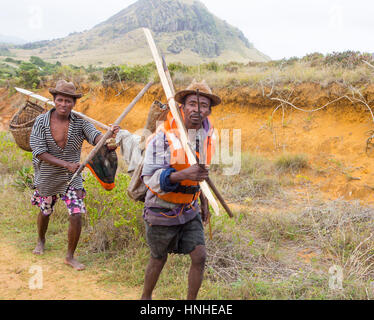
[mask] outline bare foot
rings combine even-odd
[[[33,252],[33,254],[38,255],[43,255],[44,253],[45,240],[44,242],[39,240],[37,245]]]
[[[76,260],[73,258],[66,258],[65,260],[65,264],[70,266],[76,270],[79,271],[81,271],[85,269],[85,265],[84,265],[80,263]]]

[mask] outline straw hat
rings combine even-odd
[[[178,92],[175,96],[175,100],[179,103],[183,104],[184,102],[185,97],[192,94],[197,94],[197,90],[199,90],[199,94],[208,98],[211,100],[211,106],[213,107],[218,105],[221,104],[221,98],[213,94],[211,89],[210,88],[204,79],[202,82],[198,82],[194,79],[190,85],[184,90]]]
[[[83,95],[79,93],[76,92],[76,88],[74,84],[72,82],[68,82],[64,80],[59,80],[56,85],[56,88],[51,88],[50,87],[49,92],[53,95],[59,94],[72,97],[78,99],[82,97]]]

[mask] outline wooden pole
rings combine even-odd
[[[189,163],[193,165],[197,164],[196,157],[189,144],[188,138],[187,131],[180,115],[176,102],[174,98],[173,91],[170,85],[163,67],[162,59],[161,59],[152,35],[150,30],[146,28],[142,28],[145,34],[153,56],[155,61],[162,85],[164,89],[170,108],[177,125],[179,131],[182,144],[188,158]],[[220,212],[218,204],[211,191],[206,181],[200,183],[201,190],[208,199],[214,210],[217,215],[220,215]]]
[[[19,88],[15,88],[18,92],[29,97],[49,105],[53,107],[55,107],[55,106],[54,102],[44,97],[27,90]],[[110,130],[110,127],[104,124],[85,115],[79,112],[72,110],[72,113],[85,120],[97,126],[98,127],[103,129],[107,131]]]
[[[206,180],[210,188],[211,188],[221,204],[230,217],[230,219],[234,217],[232,212],[228,206],[226,202],[214,184],[210,177],[209,176]],[[200,94],[199,89],[197,89],[198,109],[201,124],[201,131],[200,140],[202,144],[203,138],[202,130],[203,128],[203,123],[201,115],[200,100]],[[203,166],[206,166],[204,162],[206,158],[204,147],[204,145],[201,145],[200,148],[201,151],[200,156],[199,165],[201,162]]]
[[[364,60],[362,60],[363,62],[369,66],[374,69],[374,66],[370,63]]]
[[[83,171],[85,167],[93,158],[101,148],[102,148],[108,138],[109,139],[112,135],[112,131],[109,129],[105,134],[103,137],[95,147],[90,153],[80,167],[76,172],[68,184],[68,187],[76,177]],[[134,107],[139,100],[140,100],[153,84],[153,82],[149,82],[131,103],[114,123],[113,126],[117,126],[121,124],[121,123],[129,113]]]
[[[173,96],[175,96],[175,90],[172,80],[170,72],[167,65],[166,60],[164,55],[162,55],[163,65],[164,70],[172,92]]]

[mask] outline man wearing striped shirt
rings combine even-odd
[[[68,183],[80,166],[80,160],[83,141],[87,140],[91,145],[96,145],[104,136],[91,124],[75,115],[71,112],[76,103],[77,99],[81,98],[82,94],[77,93],[74,84],[60,79],[54,89],[49,90],[54,98],[55,108],[37,118],[34,124],[30,138],[30,144],[32,148],[36,190],[32,198],[32,204],[41,208],[38,217],[38,242],[33,254],[40,255],[44,253],[45,243],[45,237],[52,212],[58,196],[65,202],[69,212],[68,248],[65,263],[79,271],[86,267],[73,257],[80,237],[82,224],[81,217],[86,211],[83,200],[85,196],[82,178],[79,174],[68,187]],[[119,130],[119,126],[111,127],[114,136]]]

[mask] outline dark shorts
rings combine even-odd
[[[164,259],[169,253],[176,254],[189,254],[194,251],[197,246],[201,245],[205,245],[204,227],[203,226],[200,214],[198,214],[195,219],[183,225],[175,226],[152,226],[145,222],[146,230],[146,237],[148,245],[150,247],[152,259]]]

